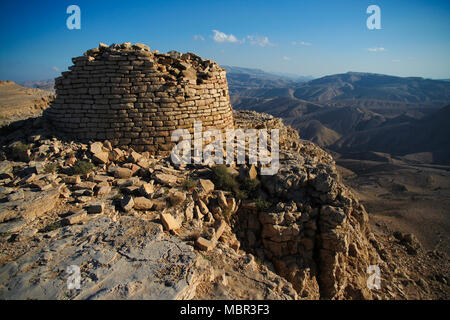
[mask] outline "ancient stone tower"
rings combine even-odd
[[[150,50],[147,45],[124,43],[125,44],[108,46],[100,43],[99,47],[87,51],[83,56],[72,59],[74,65],[55,80],[56,98],[50,107],[46,110],[45,115],[58,132],[79,140],[108,140],[115,146],[129,146],[138,151],[148,151],[152,153],[166,153],[172,149],[171,134],[173,130],[181,128],[193,131],[194,120],[201,120],[204,129],[218,129],[223,131],[228,128],[233,128],[233,119],[229,96],[225,70],[210,60],[204,60],[192,53],[183,54],[173,51],[163,54]]]

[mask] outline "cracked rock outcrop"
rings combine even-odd
[[[291,282],[302,298],[349,299],[364,299],[373,297],[367,286],[367,267],[379,261],[379,256],[369,240],[374,238],[370,231],[367,212],[350,191],[339,180],[335,164],[331,156],[312,143],[300,140],[296,131],[282,125],[281,120],[272,117],[251,112],[240,112],[235,118],[248,120],[238,122],[241,126],[252,127],[281,128],[283,132],[282,153],[280,157],[280,169],[275,176],[261,176],[261,183],[265,192],[263,196],[272,202],[272,206],[266,210],[260,210],[253,202],[244,203],[238,213],[239,219],[236,225],[237,232],[245,247],[263,260],[269,260],[279,274]]]
[[[194,268],[197,258],[192,249],[177,238],[163,234],[162,225],[132,217],[122,217],[116,222],[105,216],[93,219],[87,226],[75,225],[60,229],[49,246],[31,252],[14,261],[2,266],[0,270],[0,299],[187,299],[192,298],[195,293],[196,284],[201,276]],[[72,265],[80,267],[80,289],[67,289],[67,267]]]

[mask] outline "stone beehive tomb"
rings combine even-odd
[[[191,53],[182,54],[174,51],[164,54],[152,51],[146,45],[125,43],[120,45],[108,46],[100,43],[99,47],[87,51],[83,56],[72,59],[74,65],[55,80],[56,98],[50,107],[45,111],[45,116],[59,132],[70,137],[84,141],[93,140],[108,140],[115,146],[129,146],[138,151],[148,151],[152,153],[166,153],[172,149],[171,132],[176,129],[183,128],[193,132],[193,121],[200,120],[204,129],[218,129],[223,131],[228,128],[233,128],[233,119],[229,96],[225,70],[212,61],[203,59]]]

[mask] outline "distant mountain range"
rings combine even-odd
[[[443,107],[450,104],[450,82],[412,77],[404,78],[377,74],[349,72],[349,73],[327,76],[304,83],[293,82],[279,82],[279,87],[272,81],[273,87],[256,87],[254,78],[246,88],[242,77],[240,78],[239,89],[231,92],[232,108],[254,110],[260,112],[265,112],[284,119],[286,123],[299,130],[300,136],[338,153],[351,153],[372,151],[389,153],[396,156],[409,156],[409,158],[420,158],[411,155],[421,153],[431,153],[425,157],[434,163],[450,164],[450,113],[450,107]],[[228,80],[233,84],[233,76]]]
[[[32,88],[36,88],[40,89],[54,92],[54,79],[49,79],[45,80],[29,81],[18,82],[16,83],[24,87]]]
[[[311,101],[324,102],[331,100],[346,100],[350,99],[381,100],[394,101],[410,103],[444,103],[450,101],[450,85],[447,81],[433,80],[416,77],[398,77],[379,74],[348,72],[349,73],[332,75],[313,80],[295,89],[294,96],[298,98]]]

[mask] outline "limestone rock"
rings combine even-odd
[[[41,216],[53,209],[57,203],[60,193],[60,187],[49,191],[33,192],[28,191],[24,193],[24,199],[4,203],[0,203],[0,222],[20,217],[29,220],[31,220]]]
[[[202,237],[199,237],[195,242],[196,247],[203,251],[209,251],[215,248],[215,242],[208,240]]]
[[[117,168],[114,172],[114,177],[116,178],[123,179],[127,179],[131,177],[133,173],[132,172],[130,169],[124,168]]]
[[[80,211],[73,213],[64,219],[67,224],[77,224],[86,221],[88,218],[87,211],[83,210],[80,210]]]
[[[97,196],[103,196],[107,195],[111,193],[111,187],[109,186],[101,186],[97,191]]]
[[[179,179],[175,176],[170,174],[161,173],[157,173],[156,175],[155,173],[155,180],[160,183],[164,185],[170,186],[174,186],[177,184],[178,180]]]
[[[97,203],[93,203],[87,206],[86,209],[87,213],[92,214],[98,214],[103,213],[104,207],[105,206],[103,202],[95,202]]]
[[[0,299],[48,299],[52,300],[73,299],[79,300],[92,299],[99,300],[112,299],[116,300],[140,299],[192,299],[202,275],[195,266],[197,259],[195,254],[190,247],[176,237],[164,234],[160,225],[134,217],[121,217],[116,223],[104,215],[92,219],[82,227],[75,225],[66,227],[69,232],[57,232],[49,247],[46,246],[27,252],[15,261],[0,266],[0,278],[3,279],[0,289]],[[89,277],[85,276],[83,270],[81,276],[80,290],[67,290],[67,267],[72,265],[78,266],[89,273]],[[84,241],[81,254],[78,239],[98,239],[94,241]],[[22,280],[23,279],[47,279],[39,282]],[[146,267],[137,267],[137,261]],[[178,270],[175,274],[169,270]]]
[[[101,164],[107,164],[109,161],[109,153],[107,152],[98,152],[93,154],[93,158],[94,162]]]
[[[209,180],[205,179],[199,179],[199,182],[202,188],[205,192],[206,194],[210,193],[215,190],[214,189],[215,187],[213,182]]]
[[[174,219],[174,218],[171,214],[165,213],[161,213],[160,216],[161,221],[164,227],[167,231],[176,230],[180,228],[180,223]]]
[[[154,188],[153,181],[150,182],[152,183],[143,183],[139,189],[140,194],[143,196],[149,196],[154,193]]]
[[[160,211],[167,207],[166,201],[165,201],[158,199],[154,199],[153,201],[152,199],[153,205],[153,210]]]
[[[123,210],[127,212],[134,208],[134,201],[133,197],[129,196],[125,196],[121,201],[120,203]]]
[[[177,205],[185,201],[186,199],[186,193],[176,190],[173,190],[169,191],[169,199],[171,204],[173,205]]]
[[[134,199],[134,209],[139,210],[151,210],[153,206],[153,202],[150,200],[144,197],[137,197],[135,198]]]

